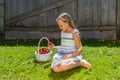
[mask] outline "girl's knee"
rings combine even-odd
[[[54,73],[55,72],[61,72],[66,70],[66,68],[64,66],[60,65],[53,68]]]

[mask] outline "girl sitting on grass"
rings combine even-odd
[[[80,32],[76,29],[76,26],[75,26],[73,21],[71,17],[68,13],[64,13],[60,14],[56,20],[59,27],[62,30],[61,35],[61,44],[60,46],[56,46],[52,43],[48,42],[51,44],[48,44],[49,47],[57,50],[56,54],[54,55],[52,65],[51,63],[51,68],[52,68],[54,72],[60,72],[72,69],[76,67],[84,67],[88,69],[91,69],[91,64],[89,63],[84,59],[82,59],[82,53],[81,55],[82,50],[82,46],[80,38],[80,34],[79,36]]]

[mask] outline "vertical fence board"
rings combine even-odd
[[[4,0],[0,0],[0,4],[4,5],[2,4],[4,4]]]
[[[2,5],[4,4],[0,5],[0,11],[1,9],[0,14],[0,34],[4,32],[4,5]]]
[[[23,9],[24,13],[25,13],[29,11],[30,0],[24,0],[23,4],[24,10]],[[27,4],[27,5],[26,6],[26,4]]]
[[[93,0],[93,24],[92,22],[93,26],[99,26],[100,25],[99,12],[99,3],[100,5],[99,1],[101,0]]]
[[[9,0],[5,0],[5,20],[9,18],[9,12],[10,14],[9,6],[10,8],[9,4]]]
[[[46,23],[48,27],[53,26],[57,25],[56,24],[56,18],[58,15],[58,10],[57,9],[53,9],[53,10],[47,12],[47,23]]]
[[[18,15],[24,13],[23,10],[23,0],[17,0],[16,3],[17,7],[16,5],[17,9],[16,11],[17,11],[16,15]]]
[[[38,27],[43,27],[47,26],[47,22],[46,24],[47,20],[47,13],[41,13],[43,14],[39,14],[39,16],[37,17],[39,17],[38,21],[40,21],[38,23]],[[39,4],[40,3],[41,4],[40,7],[42,8],[47,5],[46,1],[48,0],[40,0]]]
[[[93,20],[92,17],[93,19],[93,5],[92,0],[84,0],[86,1],[85,4],[85,9],[84,7],[85,14],[84,12],[85,15],[85,19],[84,17],[85,21],[84,19],[85,26],[92,26],[93,21],[92,23]]]
[[[53,9],[49,11],[47,11],[47,21],[46,25],[49,27],[50,26],[55,26],[56,24],[56,17],[58,16],[58,12],[57,8],[55,9]],[[47,3],[45,4],[49,5],[54,3],[59,0],[48,0],[46,1]]]
[[[97,8],[98,6],[97,11],[98,19],[97,17],[98,21],[98,24],[96,25],[101,26],[102,20],[101,19],[102,15],[101,12],[102,8],[101,7],[102,3],[101,0],[97,0],[98,2],[97,6],[98,4]]]
[[[78,25],[81,26],[85,25],[84,24],[83,21],[84,17],[83,6],[83,0],[78,0],[78,19],[77,17],[78,21]]]
[[[111,25],[116,25],[116,0],[109,0],[108,3],[109,3],[108,16],[108,24]]]
[[[117,0],[117,39],[120,39],[120,0]]]
[[[84,26],[92,26],[93,20],[93,4],[92,0],[79,0],[81,1],[77,1],[79,2],[78,5],[78,12],[79,16],[78,14],[78,20],[81,24],[79,25]]]
[[[108,7],[109,9],[108,5],[109,6],[108,2],[110,1],[108,0],[101,0],[101,12],[100,10],[101,14],[101,25],[108,25]]]
[[[43,13],[39,15],[39,20],[38,27],[47,27],[47,13]]]

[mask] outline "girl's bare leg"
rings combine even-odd
[[[84,67],[88,69],[91,69],[91,64],[86,61],[86,60],[83,59],[79,62],[70,62],[67,64],[61,64],[53,68],[53,71],[56,72],[61,72],[72,69],[76,67]]]
[[[67,64],[61,64],[53,68],[53,71],[56,72],[61,72],[72,69],[72,68],[79,67],[81,63],[82,62],[70,62]]]
[[[53,68],[53,71],[56,72],[60,72],[72,69],[76,67],[84,67],[88,69],[91,69],[91,64],[90,64],[85,60],[81,60],[81,62],[70,62],[67,64],[62,64]]]

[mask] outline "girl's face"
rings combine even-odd
[[[59,27],[62,31],[66,32],[68,28],[68,23],[61,20],[58,20],[57,23]]]

